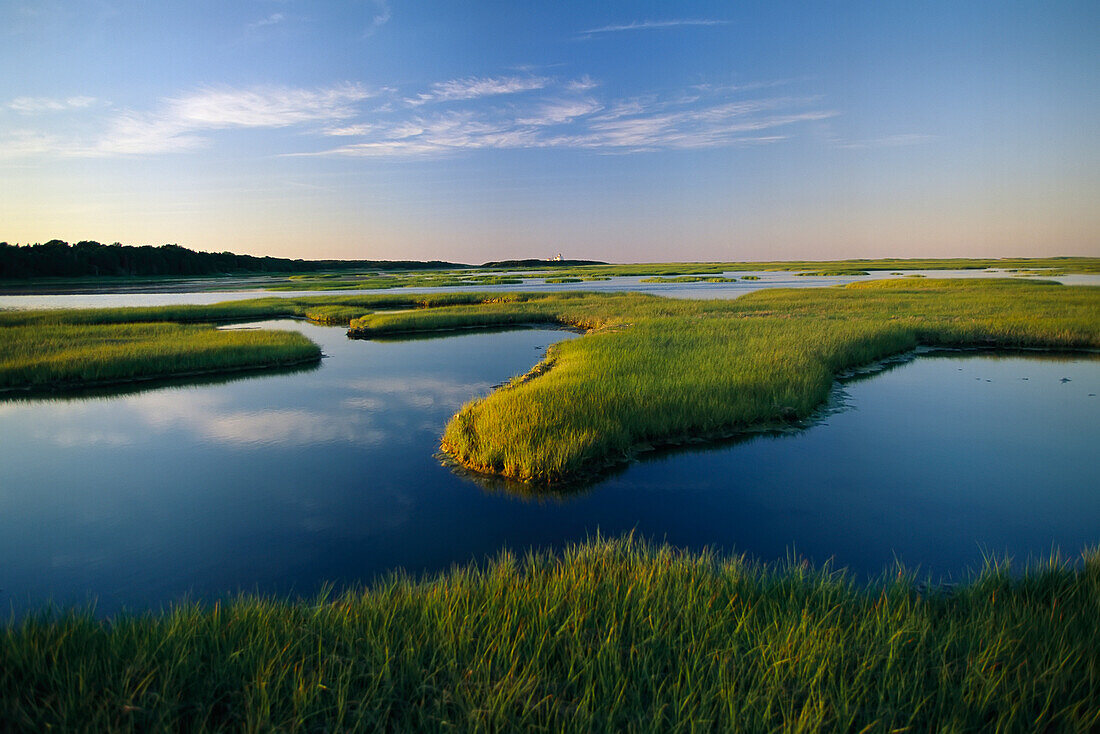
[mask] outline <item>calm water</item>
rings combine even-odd
[[[557,546],[595,534],[631,531],[696,549],[705,545],[775,560],[794,550],[818,562],[830,558],[861,573],[878,573],[898,558],[940,576],[957,576],[988,552],[1011,554],[1020,560],[1058,548],[1071,555],[1100,540],[1100,486],[1095,475],[1100,426],[1100,360],[976,356],[924,357],[868,379],[846,383],[839,396],[848,407],[808,430],[698,450],[653,454],[581,492],[539,500],[484,488],[443,468],[433,456],[442,427],[460,404],[536,363],[549,343],[574,336],[564,331],[535,330],[472,334],[404,342],[349,341],[342,330],[294,322],[267,323],[302,331],[322,345],[327,358],[316,370],[78,400],[0,401],[0,606],[19,610],[51,600],[67,604],[97,598],[99,612],[156,606],[186,595],[210,599],[238,589],[310,594],[326,582],[353,584],[400,566],[413,572],[432,571],[495,553],[502,547]]]
[[[873,271],[867,276],[799,276],[790,272],[744,271],[728,271],[725,276],[741,278],[747,275],[756,276],[758,280],[739,280],[733,283],[643,283],[644,277],[615,277],[610,280],[560,284],[546,283],[544,278],[529,278],[519,285],[495,285],[377,290],[285,291],[205,291],[171,292],[142,292],[139,286],[127,292],[110,292],[63,295],[0,295],[0,308],[69,308],[205,304],[262,297],[308,297],[313,296],[448,292],[544,292],[577,291],[614,292],[624,291],[639,292],[668,297],[696,299],[707,298],[735,298],[753,291],[769,288],[827,287],[858,281],[898,277],[887,271]],[[1025,277],[997,271],[967,270],[910,270],[903,273],[934,278],[954,278]],[[1071,274],[1043,277],[1069,285],[1100,285],[1100,274]]]

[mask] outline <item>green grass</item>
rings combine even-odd
[[[506,387],[464,406],[446,427],[442,444],[447,452],[470,469],[539,484],[581,479],[652,447],[700,437],[725,437],[788,420],[806,418],[825,401],[837,372],[924,345],[1075,349],[1100,347],[1100,289],[1012,279],[954,280],[899,280],[865,281],[842,288],[761,290],[734,300],[690,301],[658,298],[635,293],[547,295],[519,300],[365,316],[352,322],[351,334],[367,337],[439,329],[526,323],[558,323],[592,330],[582,338],[553,345],[540,377]]]
[[[277,367],[318,361],[321,356],[319,348],[304,336],[295,332],[269,331],[219,331],[209,325],[150,322],[138,324],[52,325],[19,326],[0,329],[0,389],[25,388],[35,389],[84,388],[94,384],[267,367]]]
[[[838,269],[827,269],[795,273],[798,276],[866,276],[870,274],[867,270],[836,268]]]
[[[514,383],[464,407],[449,421],[441,444],[466,468],[540,485],[582,479],[653,447],[699,438],[719,438],[807,417],[825,400],[837,372],[923,345],[1072,348],[1100,348],[1100,288],[1063,286],[1042,280],[1005,279],[969,280],[902,279],[859,282],[843,288],[761,290],[734,300],[674,300],[633,293],[475,293],[397,294],[253,300],[210,305],[0,313],[0,387],[75,386],[88,382],[280,364],[317,354],[317,348],[296,333],[215,331],[206,323],[297,316],[331,324],[350,324],[349,335],[368,338],[456,329],[556,323],[590,331],[585,337],[552,346],[537,378]]]
[[[329,325],[346,325],[353,319],[383,308],[428,308],[486,302],[522,301],[530,297],[524,294],[440,293],[436,294],[375,294],[289,298],[270,297],[205,305],[184,305],[131,308],[0,310],[0,390],[42,390],[83,389],[100,384],[291,365],[320,360],[320,349],[300,333],[267,330],[247,331],[215,330],[214,324],[297,317]]]
[[[1016,576],[995,565],[953,590],[926,590],[899,571],[868,587],[841,573],[794,563],[765,568],[734,557],[691,553],[626,539],[592,541],[556,554],[502,555],[484,567],[467,566],[421,581],[397,574],[369,588],[307,603],[244,596],[216,605],[180,604],[162,613],[98,620],[89,612],[39,613],[0,629],[0,729],[7,731],[655,731],[1090,731],[1100,727],[1100,556],[1091,552],[1076,566],[1052,561]]]
[[[507,270],[486,269],[380,272],[376,270],[292,275],[277,285],[266,285],[258,278],[256,286],[281,291],[317,291],[343,289],[374,290],[413,287],[474,287],[488,285],[518,285],[526,278],[550,277],[545,282],[554,283],[601,280],[616,276],[670,277],[683,276],[719,276],[728,271],[805,271],[800,275],[864,275],[871,270],[896,271],[900,269],[974,269],[997,268],[1037,274],[1100,273],[1100,258],[1014,258],[1010,259],[907,259],[824,261],[790,261],[706,263],[651,263],[579,266],[516,275]],[[678,280],[672,282],[708,282],[695,280]],[[243,285],[235,283],[234,287],[248,287],[246,279]]]
[[[712,283],[723,283],[736,282],[736,278],[716,276],[681,276],[669,277],[655,276],[641,279],[641,283],[697,283],[701,282]]]
[[[840,271],[849,275],[853,270],[872,271],[967,269],[1052,269],[1066,273],[1100,273],[1100,258],[1068,257],[1049,258],[1018,258],[986,259],[964,258],[932,259],[864,259],[829,261],[742,261],[695,263],[641,263],[582,266],[555,270],[555,276],[577,277],[596,276],[669,276],[711,274],[720,275],[726,272],[765,271]]]
[[[413,287],[457,287],[495,285],[515,285],[523,283],[521,276],[503,276],[495,272],[481,273],[471,273],[459,271],[418,271],[406,273],[381,273],[373,272],[335,278],[330,275],[320,277],[296,276],[285,283],[268,287],[272,291],[329,290],[374,290]]]

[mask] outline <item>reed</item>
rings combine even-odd
[[[139,324],[43,325],[9,327],[0,330],[0,389],[51,389],[84,388],[98,384],[162,377],[174,377],[266,367],[277,367],[320,361],[320,349],[306,337],[296,332],[270,331],[219,331],[207,325],[152,322]]]
[[[1100,289],[1004,279],[901,280],[865,281],[844,288],[761,290],[734,300],[686,301],[631,294],[603,294],[566,298],[557,293],[520,301],[452,306],[387,315],[368,315],[353,321],[350,334],[364,336],[480,326],[554,322],[592,330],[583,338],[553,345],[540,377],[498,391],[464,406],[448,424],[442,442],[444,449],[469,469],[543,485],[582,478],[652,447],[699,437],[722,437],[780,422],[807,418],[826,398],[837,372],[924,345],[1079,349],[1100,347]]]
[[[251,368],[278,367],[320,360],[320,348],[300,333],[270,330],[238,331],[213,329],[214,324],[282,318],[305,318],[319,323],[346,325],[354,318],[383,308],[425,308],[485,302],[487,294],[442,293],[438,294],[389,294],[333,297],[263,298],[214,304],[129,308],[12,310],[0,311],[0,390],[49,390],[82,389],[99,384],[234,371]],[[526,299],[521,293],[492,296],[499,301]]]
[[[836,373],[921,345],[1079,349],[1100,347],[1100,288],[1065,286],[1037,279],[898,279],[855,282],[844,288],[760,290],[735,300],[676,300],[635,293],[485,293],[387,294],[250,300],[203,306],[0,313],[0,385],[13,388],[47,384],[80,386],[80,382],[278,364],[316,354],[318,349],[296,333],[214,331],[208,323],[294,316],[350,326],[349,335],[368,338],[459,329],[556,323],[589,331],[585,337],[553,345],[537,378],[514,384],[464,406],[447,425],[441,446],[467,468],[542,485],[583,478],[655,446],[696,438],[723,437],[809,416],[826,398]]]
[[[737,278],[717,276],[679,276],[671,277],[655,276],[641,279],[641,283],[698,283],[702,282],[711,283],[725,283],[736,282]]]
[[[0,629],[0,728],[6,731],[263,730],[312,731],[891,731],[1094,731],[1100,724],[1096,693],[1100,688],[1100,555],[1092,551],[1075,565],[1056,559],[1012,575],[1004,564],[989,564],[968,582],[951,590],[923,588],[912,575],[896,569],[868,587],[842,572],[790,562],[771,567],[709,552],[692,553],[629,538],[592,540],[557,553],[502,554],[487,564],[466,566],[420,581],[399,573],[362,590],[297,602],[244,595],[215,605],[181,603],[163,612],[99,620],[89,611],[42,611]]]

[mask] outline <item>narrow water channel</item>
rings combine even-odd
[[[347,341],[343,330],[296,322],[271,322],[264,325],[298,329],[322,345],[327,357],[318,369],[221,382],[79,398],[0,401],[0,606],[19,612],[51,601],[65,605],[95,600],[100,613],[155,607],[186,596],[209,599],[239,590],[311,595],[325,584],[354,585],[401,566],[412,573],[436,571],[507,548],[559,546],[596,534],[637,533],[692,548],[716,547],[774,561],[794,551],[816,561],[832,560],[860,574],[880,573],[897,559],[940,577],[957,577],[988,553],[1010,554],[1021,560],[1059,548],[1069,556],[1100,540],[1100,501],[1095,455],[1100,428],[1100,361],[1093,359],[961,354],[927,357],[842,387],[844,407],[807,431],[649,456],[592,486],[566,496],[534,498],[487,489],[440,466],[434,455],[444,423],[462,403],[532,366],[550,343],[575,335],[557,330],[508,331],[393,342]]]

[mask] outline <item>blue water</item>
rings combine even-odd
[[[328,355],[319,368],[210,383],[68,399],[0,401],[0,606],[20,611],[48,601],[69,604],[96,601],[99,613],[154,607],[185,597],[211,599],[239,590],[311,595],[328,582],[338,587],[364,582],[398,567],[415,573],[436,571],[509,548],[556,547],[596,534],[630,532],[692,548],[711,547],[773,561],[794,552],[873,576],[900,560],[938,578],[959,578],[987,553],[1010,554],[1019,561],[1058,549],[1071,556],[1100,541],[1100,485],[1096,478],[1100,415],[1100,361],[1095,359],[976,355],[926,356],[867,379],[845,383],[834,398],[845,407],[804,431],[647,456],[592,485],[560,496],[533,496],[485,487],[442,466],[434,455],[443,426],[461,404],[534,365],[550,343],[575,335],[555,330],[508,331],[396,342],[348,341],[342,329],[288,321],[265,325],[302,330]]]
[[[532,292],[539,293],[574,291],[615,292],[628,291],[668,297],[693,299],[734,298],[754,291],[771,288],[831,287],[859,281],[896,278],[891,271],[872,271],[866,276],[801,276],[786,271],[728,271],[723,275],[738,278],[732,283],[645,283],[642,276],[618,276],[608,280],[576,283],[546,283],[544,277],[525,279],[522,284],[408,288],[377,290],[281,291],[246,290],[238,291],[202,291],[200,287],[217,287],[217,281],[195,281],[177,284],[173,287],[195,289],[175,292],[162,292],[166,285],[132,286],[124,292],[104,290],[85,293],[37,295],[0,294],[0,308],[92,308],[194,304],[206,304],[263,297],[314,297],[348,295],[454,292]],[[1000,271],[966,269],[962,270],[909,270],[895,272],[932,278],[1030,278]],[[1100,285],[1100,274],[1069,274],[1041,277],[1068,285]],[[741,280],[746,275],[754,276],[758,280]]]

